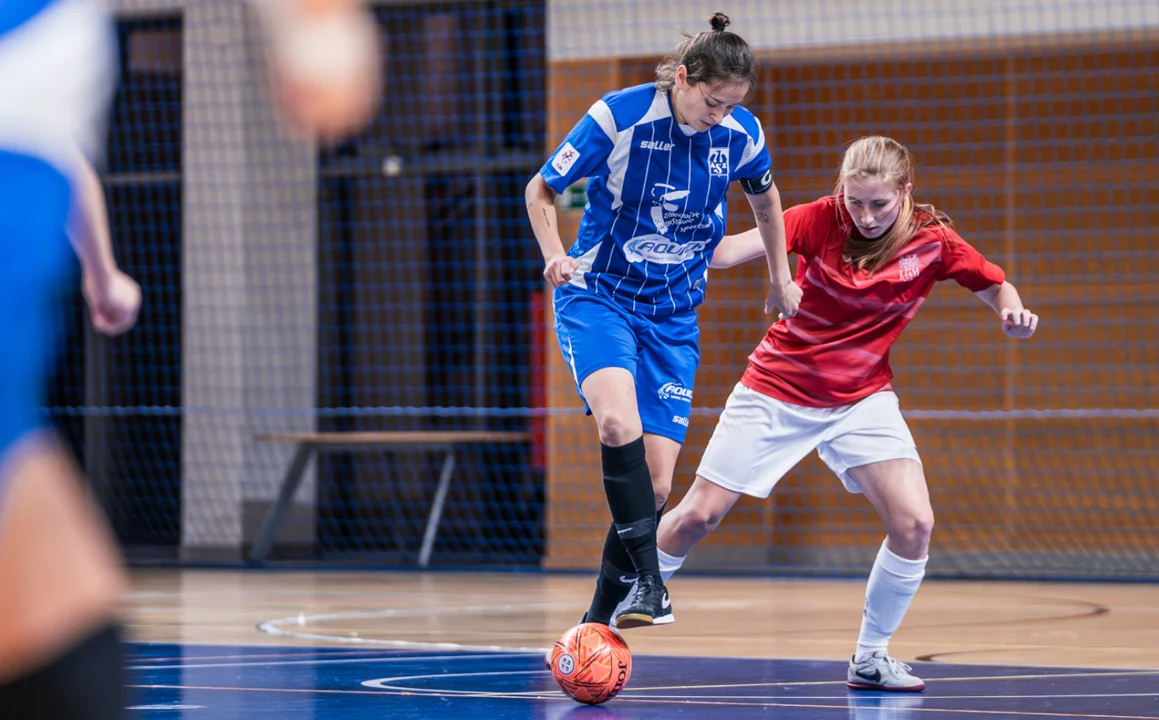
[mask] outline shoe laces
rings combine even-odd
[[[651,576],[643,576],[636,582],[634,597],[638,598],[646,592],[656,589],[659,585],[659,581]]]
[[[885,654],[883,657],[889,669],[896,674],[899,674],[903,672],[908,674],[912,670],[911,666],[895,659]]]

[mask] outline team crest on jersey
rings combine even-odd
[[[709,152],[708,161],[711,176],[718,177],[728,177],[730,168],[729,161],[729,152],[728,148],[711,148]]]
[[[912,254],[900,258],[899,263],[899,272],[900,280],[905,281],[911,281],[915,279],[920,275],[921,269],[921,262],[917,255]]]

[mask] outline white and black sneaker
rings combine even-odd
[[[666,588],[661,605],[661,614],[653,619],[651,625],[667,625],[675,622],[671,601]],[[613,619],[610,623],[612,627],[616,627],[616,617],[623,613],[630,603],[633,597],[635,589],[634,582],[632,588],[628,595],[617,607],[613,614]]]
[[[667,590],[659,576],[645,575],[637,580],[630,593],[625,605],[617,609],[614,615],[615,626],[620,630],[673,622],[671,603]],[[667,617],[667,622],[661,622]]]
[[[925,682],[910,673],[911,667],[888,656],[885,651],[876,651],[872,653],[852,657],[848,668],[847,681],[848,688],[855,690],[890,691],[895,692],[919,692],[925,689]]]

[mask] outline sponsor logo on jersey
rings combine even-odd
[[[676,399],[691,403],[693,395],[692,389],[686,388],[679,382],[668,382],[659,388],[658,393],[659,399],[663,400]]]
[[[657,152],[667,152],[671,150],[673,146],[673,144],[669,142],[646,140],[642,140],[639,145],[639,148],[645,150],[649,150]]]
[[[689,231],[695,229],[704,229],[706,225],[711,225],[711,220],[704,217],[700,211],[685,211],[678,202],[684,201],[689,195],[691,191],[678,189],[665,183],[656,183],[652,189],[652,205],[650,215],[657,232],[663,235]]]
[[[689,423],[688,417],[674,415],[671,421],[684,427],[688,427]]]
[[[679,243],[659,234],[648,234],[632,238],[623,245],[623,251],[627,259],[634,263],[646,261],[665,265],[678,264],[692,260],[708,246],[708,240]]]

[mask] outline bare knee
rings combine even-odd
[[[673,541],[673,547],[677,549],[680,555],[686,554],[688,549],[713,532],[719,525],[723,518],[723,513],[716,514],[709,508],[693,506],[683,502],[670,513],[671,517],[666,516],[666,522],[671,522],[671,533]]]
[[[906,559],[917,560],[927,556],[931,536],[934,525],[934,518],[932,509],[927,507],[920,510],[906,513],[892,520],[888,530],[889,540],[889,546],[892,552]]]
[[[667,488],[662,492],[654,486],[654,497],[656,510],[659,511],[667,504],[670,493]]]
[[[644,437],[649,470],[654,496],[655,508],[659,511],[668,501],[671,491],[676,464],[683,444],[676,440],[647,432]]]
[[[610,447],[621,447],[643,436],[642,425],[639,418],[630,413],[616,411],[607,413],[598,420],[598,430],[601,443]]]
[[[670,472],[652,473],[652,485],[654,493],[655,507],[658,511],[666,504],[670,495],[672,479]]]

